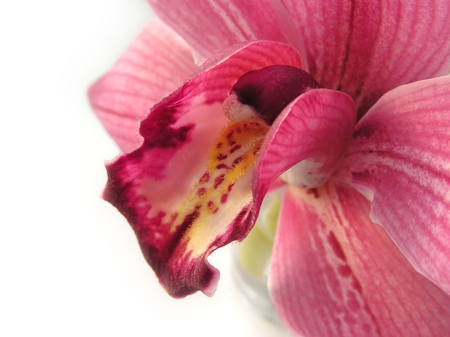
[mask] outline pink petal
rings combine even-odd
[[[416,272],[386,233],[383,228],[372,223],[369,218],[370,202],[354,190],[329,184],[316,190],[302,190],[291,187],[286,194],[281,211],[269,281],[270,292],[278,314],[284,325],[295,334],[314,337],[369,336],[446,336],[450,334],[450,297],[423,276]]]
[[[297,33],[286,11],[278,1],[240,0],[220,0],[214,1],[196,0],[183,1],[182,5],[176,0],[148,0],[156,14],[185,39],[193,49],[197,59],[197,63],[201,63],[207,58],[225,48],[237,43],[258,40],[269,40],[287,43],[294,47],[298,47],[299,43]]]
[[[444,75],[450,73],[450,7],[447,0],[435,0],[423,2],[413,0],[351,1],[282,0],[295,22],[305,45],[309,71],[324,87],[341,90],[351,95],[355,100],[358,111],[363,114],[387,91],[400,85],[423,79]]]
[[[140,122],[148,113],[151,106],[165,96],[180,86],[196,68],[191,54],[185,42],[175,33],[158,19],[153,19],[148,23],[140,34],[106,75],[92,85],[89,91],[89,97],[94,110],[110,134],[117,143],[122,151],[129,152],[135,149],[143,142],[137,131]]]
[[[402,86],[386,94],[377,103],[357,125],[349,154],[344,163],[340,175],[373,201],[371,215],[373,221],[383,226],[409,260],[418,270],[448,293],[450,293],[450,265],[448,261],[450,254],[450,119],[450,77],[446,76]]]
[[[239,130],[233,129],[234,134],[228,134],[223,131],[229,124],[222,111],[222,103],[239,77],[246,72],[276,64],[283,64],[301,67],[301,61],[296,51],[288,46],[273,42],[255,42],[231,51],[229,55],[218,55],[203,65],[198,74],[179,89],[153,107],[148,118],[141,123],[140,133],[144,139],[143,145],[135,152],[122,156],[108,166],[109,180],[104,197],[118,208],[128,220],[135,231],[146,259],[155,271],[163,285],[172,296],[182,297],[201,289],[207,295],[213,295],[220,273],[208,263],[206,258],[214,250],[234,240],[242,239],[254,224],[248,219],[251,206],[251,177],[252,171],[248,166],[242,177],[232,184],[227,185],[225,191],[221,187],[232,165],[245,165],[245,160],[236,161],[247,150],[245,146],[230,149]]]
[[[295,171],[297,182],[304,186],[314,187],[320,185],[335,171],[349,144],[355,123],[356,115],[353,102],[349,96],[341,92],[324,89],[315,89],[301,95],[283,110],[272,126],[261,149],[261,154],[256,165],[253,182],[254,194],[258,207],[270,186],[278,177],[295,164],[312,164],[312,171],[304,170],[301,174]]]

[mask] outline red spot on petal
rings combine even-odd
[[[356,291],[360,293],[362,292],[362,288],[360,283],[355,277],[352,282],[353,289],[357,290]]]
[[[216,213],[218,210],[218,208],[213,201],[208,201],[207,203],[207,207],[213,212],[211,213]]]
[[[243,159],[242,157],[238,157],[237,160],[236,158],[232,164],[232,166],[235,166],[239,164]]]
[[[229,154],[230,153],[231,154],[240,149],[241,147],[241,145],[239,144],[235,146],[230,150]]]
[[[215,178],[214,185],[215,190],[224,180],[225,174],[224,176],[223,174]]]
[[[224,154],[221,153],[217,155],[217,159],[220,161],[226,159],[228,156]]]
[[[229,168],[229,166],[225,164],[220,164],[216,166],[216,169],[224,169],[228,170]]]
[[[206,173],[204,173],[202,177],[200,179],[200,183],[205,183],[209,181],[210,179],[210,175],[207,171]]]
[[[341,245],[335,236],[333,232],[330,232],[329,236],[328,237],[328,241],[337,257],[343,261],[345,261],[347,260],[344,252],[341,246]]]
[[[350,310],[355,312],[359,310],[360,309],[360,305],[356,297],[355,292],[354,292],[350,290],[348,291],[347,292],[347,297],[348,299],[346,305],[347,303],[347,306]]]
[[[346,278],[352,275],[352,272],[349,266],[347,265],[341,265],[338,267],[338,271],[341,276],[345,278]]]
[[[220,201],[222,204],[226,203],[228,196],[228,194],[223,194],[221,197]]]
[[[200,188],[197,190],[197,195],[200,196],[204,195],[206,191],[206,188],[202,188],[204,187]]]

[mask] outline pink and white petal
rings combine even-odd
[[[434,0],[423,3],[415,0],[351,1],[282,0],[295,22],[305,45],[309,71],[321,85],[328,88],[341,90],[351,95],[354,99],[360,116],[368,110],[385,92],[400,85],[420,80],[448,74],[450,69],[450,7],[447,0]]]
[[[278,0],[249,0],[245,1],[237,0],[219,0],[215,1],[201,0],[192,0],[180,2],[176,0],[148,0],[155,13],[185,39],[193,49],[198,64],[223,49],[237,43],[259,40],[268,40],[286,43],[294,47],[300,47],[296,30],[290,19],[289,15]]]
[[[370,202],[356,191],[330,184],[315,190],[302,190],[292,187],[288,189],[281,210],[269,280],[269,289],[277,312],[284,325],[295,335],[320,337],[361,336],[405,337],[416,336],[445,336],[450,334],[450,297],[426,278],[416,272],[386,233],[383,228],[372,223],[369,218]]]
[[[286,182],[301,187],[315,187],[324,183],[334,172],[347,150],[356,121],[356,114],[353,101],[347,94],[329,89],[315,89],[302,94],[286,107],[275,121],[268,133],[261,149],[261,153],[256,165],[253,181],[254,192],[257,208],[260,205],[271,184],[281,175],[287,171]]]
[[[382,225],[417,270],[450,294],[450,265],[447,260],[450,254],[450,75],[401,86],[384,95],[357,125],[351,147],[339,174],[341,178],[346,180],[372,201],[371,217],[373,221]]]
[[[230,54],[217,56],[205,64],[197,74],[179,89],[153,107],[149,116],[141,123],[140,134],[145,140],[139,149],[129,154],[123,155],[107,166],[109,179],[104,195],[128,220],[135,231],[145,257],[156,273],[161,283],[173,297],[182,297],[200,290],[209,295],[213,295],[220,273],[208,263],[206,258],[214,250],[232,241],[242,239],[252,227],[251,188],[252,169],[248,167],[243,176],[232,184],[227,185],[226,174],[238,163],[237,159],[247,147],[235,148],[234,137],[241,131],[233,129],[234,135],[224,132],[225,128],[233,128],[223,114],[222,103],[239,77],[246,72],[276,64],[301,66],[301,61],[297,52],[289,46],[274,42],[260,41],[241,46]]]
[[[158,19],[151,19],[139,35],[115,64],[109,72],[90,87],[89,96],[93,109],[109,133],[123,152],[129,152],[137,148],[142,142],[142,138],[138,133],[139,122],[148,114],[151,106],[180,86],[196,69],[192,55],[185,42],[167,26]]]

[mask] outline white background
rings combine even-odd
[[[174,300],[164,292],[142,257],[133,233],[126,222],[113,207],[101,200],[99,196],[106,180],[103,162],[118,154],[118,149],[103,130],[90,108],[86,96],[87,87],[111,66],[152,14],[145,0],[118,0],[38,1],[24,0],[20,1],[2,1],[0,8],[0,233],[0,336],[262,336],[278,336],[277,330],[247,311],[240,301],[231,279],[230,254],[228,248],[212,255],[211,262],[223,272],[218,291],[211,300],[200,293],[183,300]]]

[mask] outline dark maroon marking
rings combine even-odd
[[[223,145],[222,141],[221,143],[220,141],[216,146],[217,149],[220,149]]]
[[[234,242],[235,238],[247,236],[256,221],[255,215],[255,211],[251,202],[250,204],[244,207],[238,214],[235,218],[234,222],[235,226],[231,226],[231,230],[227,234],[228,237],[233,238]]]
[[[236,130],[237,133],[241,133],[242,131],[240,127],[239,126]]]
[[[226,203],[228,196],[228,194],[223,194],[221,197],[220,201],[222,204]]]
[[[179,128],[173,128],[172,125],[175,124],[178,119],[176,116],[179,108],[179,100],[182,100],[184,96],[183,90],[179,90],[172,95],[167,97],[153,107],[148,117],[141,122],[139,132],[144,139],[144,146],[152,148],[174,148],[187,141],[190,132],[195,126],[193,123]]]
[[[175,230],[174,234],[171,239],[168,243],[164,250],[166,257],[161,261],[168,261],[181,241],[181,239],[189,229],[197,218],[198,218],[200,214],[199,209],[200,211],[200,206],[196,206],[192,213],[186,215],[182,222]]]
[[[179,242],[181,238],[192,225],[199,216],[200,214],[200,206],[196,206],[193,211],[193,212],[185,216],[183,223],[176,228],[176,232],[179,232],[180,237],[179,238],[175,238],[178,235],[174,235],[174,240],[175,244]],[[167,249],[170,251],[173,249]]]
[[[320,197],[318,196],[320,196],[318,190],[316,188],[312,188],[307,190],[307,194],[314,194],[314,196],[316,199]]]
[[[238,157],[237,160],[236,158],[232,164],[232,168],[233,167],[237,165],[243,160],[242,156]]]
[[[145,120],[141,122],[140,133],[144,139],[142,146],[137,150],[131,153],[123,155],[113,163],[107,165],[108,173],[108,182],[104,192],[104,198],[112,203],[126,218],[135,232],[146,260],[158,276],[160,281],[172,297],[184,297],[197,291],[205,289],[214,281],[214,270],[206,262],[206,252],[190,262],[190,253],[186,251],[188,239],[186,233],[199,216],[200,208],[192,209],[190,214],[183,218],[178,214],[169,214],[169,220],[164,217],[168,215],[161,211],[155,216],[148,218],[149,212],[153,207],[145,197],[136,194],[136,189],[139,184],[138,179],[127,179],[131,177],[150,177],[154,174],[146,172],[148,163],[142,161],[151,149],[167,149],[168,157],[160,157],[160,152],[156,150],[158,158],[151,154],[150,160],[170,161],[171,156],[192,140],[192,132],[195,128],[194,124],[183,125],[175,127],[180,117],[187,113],[185,105],[198,91],[193,91],[192,85],[188,83],[152,107],[151,112]],[[244,221],[250,222],[250,219],[244,218],[238,228],[234,228],[221,238],[216,238],[214,245],[208,246],[216,248],[240,238],[249,231],[251,226],[245,226]],[[167,227],[176,220],[181,223],[174,232],[167,232]],[[211,181],[211,176],[206,172],[201,178],[200,183]],[[217,144],[216,148],[222,148],[231,140],[232,134],[229,139]],[[136,164],[143,165],[138,169],[143,172],[136,172]]]
[[[226,159],[228,156],[225,154],[219,153],[221,154],[217,155],[217,159],[220,161]]]
[[[213,201],[208,201],[207,204],[207,206],[210,210],[213,209],[212,213],[214,214],[215,213],[218,211],[218,207],[216,205]]]
[[[214,185],[215,190],[217,187],[221,185],[224,180],[225,175],[223,174],[215,178]]]
[[[204,173],[202,177],[200,179],[200,183],[205,183],[209,181],[210,179],[210,175],[207,171],[206,173]]]
[[[239,143],[238,145],[234,146],[229,152],[231,154],[238,150],[242,147]]]
[[[228,192],[232,192],[231,191],[234,186],[234,183],[233,183],[229,185],[228,188]]]
[[[237,95],[239,102],[253,107],[260,116],[270,125],[271,125],[285,107],[297,97],[310,89],[319,88],[320,86],[314,78],[306,72],[298,68],[290,66],[274,65],[258,70],[248,72],[243,75],[232,88],[231,92]]]
[[[216,169],[220,170],[218,169],[224,169],[228,170],[231,168],[227,165],[222,163],[222,164],[217,165],[216,168]]]
[[[153,247],[148,247],[150,252],[146,253],[144,250],[144,255],[150,257],[150,263],[160,277],[161,282],[165,285],[167,289],[173,297],[177,298],[184,297],[202,288],[198,287],[210,282],[212,274],[208,273],[208,269],[203,266],[200,268],[204,269],[205,274],[198,274],[204,276],[200,279],[195,281],[191,280],[188,281],[183,278],[182,274],[186,273],[186,271],[180,269],[176,275],[167,262],[170,261],[174,253],[179,249],[186,245],[182,240],[186,233],[198,217],[200,207],[196,207],[193,212],[185,216],[183,223],[177,227],[174,234],[167,243],[163,250],[157,250],[155,251]],[[198,283],[194,285],[192,285],[187,282]]]
[[[195,280],[190,280],[194,285],[184,283],[180,285],[180,288],[176,290],[178,291],[174,291],[170,294],[175,298],[183,298],[209,286],[213,278],[213,274],[212,270],[208,268],[208,265],[201,263],[195,263],[197,267],[196,273],[197,279]],[[173,275],[168,275],[169,282],[173,282]],[[205,259],[204,255],[197,258],[198,259]],[[180,280],[184,279],[184,276],[179,277]],[[201,276],[200,278],[197,276]]]
[[[338,258],[345,262],[347,261],[347,259],[341,245],[335,236],[333,232],[330,232],[328,236],[328,241],[333,249],[333,250]]]
[[[171,288],[167,288],[171,295],[177,297],[178,290],[173,288],[172,271],[168,268],[167,261],[170,261],[174,253],[183,245],[182,240],[183,237],[198,217],[200,208],[198,205],[193,211],[193,212],[185,216],[182,223],[177,227],[173,235],[167,235],[162,238],[163,242],[156,246],[154,242],[148,242],[146,239],[150,236],[154,235],[152,227],[143,227],[135,231],[141,246],[142,251],[147,261],[161,278],[162,283]],[[161,225],[161,220],[158,215],[158,218],[149,219],[150,223],[154,223],[156,225]]]
[[[206,188],[202,187],[197,190],[197,195],[200,196],[204,195],[206,191]]]
[[[232,135],[233,137],[234,131],[235,130],[231,130],[227,135],[227,139],[231,139]]]
[[[126,217],[133,229],[139,226],[139,211],[133,202],[128,202],[130,191],[133,191],[133,186],[132,182],[124,182],[122,178],[123,174],[122,172],[127,170],[128,161],[127,161],[126,157],[121,157],[115,162],[107,166],[108,181],[103,192],[103,198],[114,206]]]
[[[236,141],[233,141],[233,140],[228,143],[228,144],[230,147],[236,144]]]
[[[185,143],[190,141],[190,135],[195,126],[193,123],[179,128],[173,128],[172,125],[177,122],[178,101],[184,97],[183,89],[180,90],[164,99],[153,107],[148,117],[141,122],[139,132],[144,139],[142,146],[136,150],[132,152],[122,156],[117,160],[107,166],[108,176],[108,181],[102,197],[116,207],[128,221],[135,230],[140,227],[140,214],[141,210],[135,207],[136,200],[133,194],[134,188],[134,182],[123,182],[122,177],[129,170],[129,166],[133,166],[135,162],[139,162],[146,152],[151,149],[164,149],[181,147]]]

